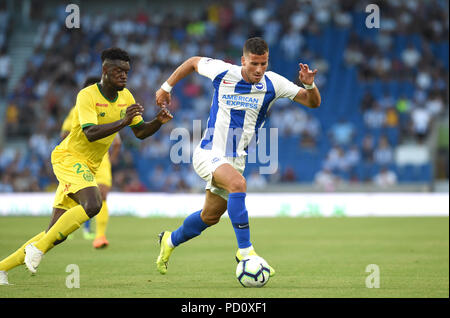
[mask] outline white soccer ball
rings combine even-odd
[[[243,258],[237,266],[236,271],[236,276],[241,285],[245,287],[263,287],[269,280],[269,276],[270,272],[268,264],[263,258],[259,256],[252,255]]]

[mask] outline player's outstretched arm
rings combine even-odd
[[[93,125],[83,128],[83,131],[89,141],[92,142],[106,137],[112,134],[117,132],[123,128],[131,124],[132,121],[135,116],[142,116],[144,109],[141,105],[137,103],[132,105],[127,108],[124,118],[117,121],[106,124],[98,125]]]
[[[152,121],[148,122],[144,122],[144,123],[134,127],[132,127],[132,129],[136,137],[140,139],[144,139],[152,135],[158,131],[162,125],[166,123],[172,119],[173,117],[170,112],[167,108],[163,107]]]
[[[198,71],[198,63],[202,57],[195,56],[188,59],[184,62],[176,69],[162,86],[156,93],[156,104],[160,107],[164,107],[170,104],[171,98],[170,91],[179,81],[195,71]]]
[[[321,102],[321,98],[320,93],[318,89],[314,83],[314,78],[317,72],[317,68],[313,71],[310,70],[308,65],[300,63],[299,80],[302,82],[306,89],[301,88],[297,94],[294,99],[295,102],[302,104],[310,108],[316,108],[320,106]]]

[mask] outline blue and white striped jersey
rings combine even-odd
[[[268,111],[277,98],[294,98],[300,89],[297,85],[278,74],[270,71],[266,72],[259,83],[253,84],[246,82],[241,75],[241,66],[230,64],[220,60],[202,57],[198,64],[198,73],[212,80],[215,91],[213,97],[207,126],[200,144],[200,148],[213,150],[218,154],[230,157],[242,156],[247,154],[247,147],[257,132],[263,125]]]

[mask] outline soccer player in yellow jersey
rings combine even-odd
[[[133,132],[137,138],[143,139],[152,135],[159,130],[161,126],[174,118],[166,108],[161,109],[153,120],[145,123],[142,117],[144,109],[140,104],[136,103],[131,93],[125,88],[130,67],[130,59],[127,52],[119,48],[111,48],[102,52],[102,75],[100,83],[93,84],[81,90],[78,94],[76,102],[72,128],[69,135],[53,150],[51,157],[52,166],[59,183],[55,196],[52,216],[48,229],[36,235],[25,243],[15,252],[0,262],[0,284],[8,285],[7,271],[23,263],[33,275],[42,259],[43,255],[56,245],[64,241],[66,237],[81,226],[84,222],[98,214],[102,206],[102,198],[95,176],[102,160],[109,148],[117,132],[127,126],[131,127]]]
[[[112,183],[111,162],[114,162],[117,158],[119,154],[121,145],[121,139],[119,134],[116,135],[111,146],[110,152],[107,151],[101,163],[95,176],[102,198],[102,208],[95,218],[96,222],[96,230],[95,234],[90,232],[90,219],[84,223],[84,229],[83,236],[87,239],[94,239],[93,244],[94,248],[98,249],[107,247],[110,244],[106,238],[106,230],[109,217],[107,201],[107,196],[111,187]],[[72,127],[73,115],[75,111],[75,107],[73,107],[65,119],[62,126],[60,136],[62,140],[68,136]],[[100,77],[88,77],[83,85],[83,88],[101,81]]]

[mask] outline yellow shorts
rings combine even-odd
[[[98,186],[96,181],[95,174],[88,166],[86,160],[76,157],[70,153],[59,151],[52,151],[51,160],[54,172],[59,182],[59,184],[55,196],[53,207],[56,208],[67,210],[77,205],[78,204],[67,195],[71,193],[75,193],[84,188],[95,186],[96,188]]]
[[[107,152],[104,157],[95,175],[95,178],[97,182],[98,185],[102,184],[111,187],[112,183],[111,162],[110,163],[109,153]]]

